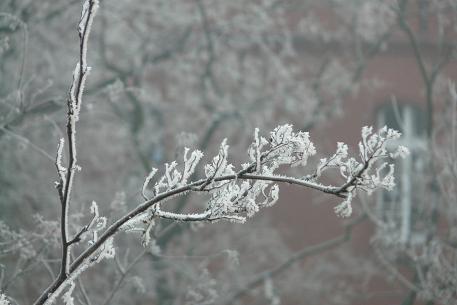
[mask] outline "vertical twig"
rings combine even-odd
[[[69,167],[67,171],[61,166],[62,156],[61,152],[63,140],[59,146],[59,151],[56,162],[58,173],[59,171],[60,180],[57,185],[61,202],[61,228],[62,250],[62,259],[59,277],[66,278],[69,272],[70,260],[70,251],[71,245],[68,241],[68,214],[75,173],[79,168],[77,161],[76,130],[76,124],[78,120],[82,102],[82,98],[85,82],[90,69],[87,65],[87,46],[92,22],[98,6],[98,0],[86,0],[84,4],[78,29],[80,40],[79,61],[76,66],[73,76],[73,82],[70,89],[69,97],[67,102],[68,108],[66,129],[67,133],[69,161]]]
[[[70,272],[70,258],[71,242],[69,242],[68,225],[68,214],[75,172],[79,169],[77,162],[76,137],[76,123],[79,119],[85,82],[90,69],[87,65],[87,50],[88,40],[91,29],[92,22],[98,7],[98,0],[85,0],[83,6],[80,20],[78,30],[80,40],[79,47],[79,61],[76,65],[73,75],[73,81],[71,86],[67,103],[68,108],[66,129],[67,133],[68,149],[69,158],[68,169],[62,165],[64,140],[65,139],[61,138],[58,146],[56,161],[56,166],[59,177],[59,181],[56,184],[61,204],[61,243],[62,251],[61,266],[59,274],[55,280],[42,294],[36,301],[35,304],[43,304],[48,301],[67,278]]]

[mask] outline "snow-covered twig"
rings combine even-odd
[[[330,165],[338,168],[342,177],[347,180],[340,186],[323,185],[319,182],[287,176],[281,176],[273,173],[282,166],[294,166],[298,164],[306,165],[307,160],[316,151],[307,133],[293,131],[292,126],[283,124],[271,132],[269,144],[263,146],[264,150],[255,149],[261,153],[260,164],[255,154],[251,156],[251,162],[242,165],[241,169],[235,173],[233,165],[228,162],[228,146],[225,140],[221,144],[220,151],[205,168],[206,178],[184,183],[177,162],[166,164],[164,175],[156,181],[154,197],[140,204],[106,229],[74,262],[70,268],[70,273],[79,273],[87,268],[94,259],[90,258],[103,248],[106,242],[111,240],[121,230],[131,230],[144,223],[145,216],[161,217],[178,221],[203,221],[230,220],[239,222],[251,217],[261,208],[272,205],[278,198],[278,186],[271,183],[278,182],[292,184],[313,189],[346,199],[334,210],[339,214],[346,217],[350,215],[350,201],[359,189],[371,192],[379,188],[391,189],[394,185],[392,171],[382,178],[380,172],[385,166],[385,162],[379,167],[375,167],[375,160],[403,155],[406,150],[401,148],[389,153],[386,146],[389,141],[398,139],[399,133],[391,129],[383,128],[375,134],[371,128],[363,128],[360,146],[360,162],[345,155]],[[161,205],[170,199],[191,192],[209,194],[210,198],[205,211],[197,214],[179,214],[161,210]],[[185,162],[194,162],[194,160],[185,158]],[[265,143],[265,139],[253,143]],[[185,163],[183,169],[190,169]],[[60,283],[52,289],[59,288]],[[370,174],[373,170],[377,174]]]
[[[68,169],[65,170],[61,164],[62,160],[62,156],[63,140],[60,141],[56,164],[60,180],[57,184],[57,186],[61,200],[61,227],[62,249],[62,258],[61,269],[59,277],[66,278],[69,272],[70,260],[70,248],[72,243],[68,243],[68,213],[75,172],[80,168],[77,162],[76,133],[76,123],[79,119],[79,115],[82,102],[82,97],[86,79],[90,69],[87,65],[87,45],[93,19],[98,7],[98,0],[86,0],[83,5],[83,9],[78,29],[80,40],[80,56],[73,75],[73,79],[68,100],[67,132],[69,160]]]
[[[59,180],[56,184],[61,204],[61,241],[62,253],[61,268],[57,279],[42,295],[37,301],[37,304],[41,304],[50,299],[56,299],[49,295],[49,291],[52,287],[64,289],[61,284],[67,281],[70,276],[70,268],[71,248],[72,244],[78,240],[84,231],[83,229],[74,239],[69,240],[68,225],[68,214],[75,173],[80,168],[77,162],[76,129],[76,124],[78,120],[82,102],[82,97],[87,76],[90,70],[87,64],[87,46],[92,23],[98,7],[98,0],[85,0],[78,29],[80,39],[79,52],[79,59],[73,74],[73,81],[70,90],[69,97],[67,102],[68,108],[66,129],[67,129],[68,152],[69,156],[68,169],[62,165],[63,159],[63,151],[64,139],[60,140],[57,153],[56,164]],[[67,291],[66,298],[70,304],[71,297]],[[68,284],[72,284],[71,280]]]
[[[372,128],[364,127],[362,131],[362,140],[359,145],[360,160],[348,158],[347,147],[343,142],[338,144],[337,152],[329,159],[322,159],[314,175],[310,175],[300,178],[275,174],[278,169],[286,167],[306,166],[309,158],[316,154],[316,149],[308,132],[296,131],[288,124],[279,126],[270,133],[268,139],[259,135],[260,131],[255,129],[254,140],[248,150],[249,160],[238,171],[229,161],[229,146],[226,138],[222,141],[218,154],[203,169],[205,177],[194,181],[190,181],[198,169],[197,167],[204,154],[197,150],[190,153],[186,147],[184,154],[184,164],[180,167],[177,161],[166,163],[163,175],[155,182],[153,196],[149,199],[146,192],[156,172],[154,168],[147,177],[142,188],[142,194],[145,201],[113,223],[99,236],[97,231],[105,226],[107,220],[101,221],[102,225],[93,230],[94,237],[90,245],[70,264],[70,247],[100,219],[96,205],[91,208],[93,219],[88,225],[80,230],[73,239],[69,240],[68,233],[68,212],[74,175],[78,168],[76,154],[76,123],[79,119],[83,91],[89,67],[86,62],[88,35],[98,4],[98,0],[85,0],[79,26],[80,44],[80,59],[74,72],[68,105],[67,135],[69,156],[68,169],[62,165],[63,140],[59,146],[56,164],[60,180],[57,184],[62,206],[61,224],[62,246],[62,262],[59,276],[34,304],[52,304],[67,287],[71,291],[75,281],[81,273],[103,259],[114,257],[113,237],[122,230],[131,230],[146,224],[146,229],[140,229],[144,234],[146,245],[152,224],[153,218],[164,218],[179,221],[208,221],[227,220],[242,222],[256,213],[262,208],[270,206],[278,200],[279,187],[275,182],[292,184],[313,189],[346,199],[334,209],[340,216],[349,217],[352,211],[351,202],[359,188],[370,193],[379,188],[391,189],[394,185],[393,176],[393,165],[389,172],[382,176],[381,171],[387,166],[388,161],[376,167],[377,161],[390,157],[403,156],[408,150],[401,148],[389,153],[386,146],[389,141],[398,139],[400,133],[386,127],[374,133]],[[209,194],[205,211],[192,214],[175,213],[162,210],[162,205],[168,200],[191,192],[199,194]],[[324,185],[318,181],[321,173],[330,168],[338,169],[344,182],[340,186]],[[71,295],[67,292],[64,297],[71,303]]]

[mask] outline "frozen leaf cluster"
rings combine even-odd
[[[230,175],[235,173],[234,168],[232,164],[228,163],[228,152],[229,146],[227,143],[227,139],[224,139],[220,146],[218,155],[215,156],[210,164],[205,165],[205,174],[207,178],[211,181],[224,175]]]
[[[278,199],[279,188],[276,184],[270,187],[271,182],[263,181],[258,181],[252,182],[248,181],[244,181],[240,184],[232,183],[228,183],[222,187],[216,189],[212,191],[212,196],[209,201],[207,211],[209,215],[207,220],[227,219],[235,221],[244,222],[247,217],[251,217],[263,207],[267,207],[273,205]]]
[[[347,144],[339,142],[335,153],[329,158],[324,158],[320,160],[315,174],[310,177],[315,179],[320,177],[326,170],[333,168],[338,169],[345,182],[340,189],[340,193],[345,193],[346,197],[344,201],[335,207],[336,214],[342,217],[349,217],[352,213],[352,208],[351,204],[352,200],[356,195],[358,190],[366,191],[369,194],[378,189],[392,190],[395,186],[394,171],[394,164],[384,160],[400,157],[405,158],[409,153],[408,148],[397,144],[393,150],[390,144],[394,144],[400,138],[401,133],[385,126],[376,132],[373,131],[373,127],[366,126],[362,128],[361,136],[362,140],[358,143],[359,151],[359,158],[349,157]]]
[[[157,195],[163,192],[169,191],[174,189],[180,186],[186,185],[190,177],[194,174],[196,167],[200,161],[204,154],[201,151],[197,150],[192,151],[189,156],[190,149],[186,147],[184,150],[183,160],[183,164],[182,169],[178,169],[178,162],[174,161],[170,163],[165,163],[165,172],[159,180],[155,183],[154,188],[154,195]],[[157,168],[152,168],[150,172],[143,183],[142,192],[143,197],[146,201],[148,198],[147,194],[147,189],[152,179],[157,172]]]
[[[270,134],[269,152],[265,155],[272,170],[276,169],[281,165],[286,165],[295,166],[300,165],[305,166],[309,157],[316,154],[316,150],[314,145],[310,140],[309,133],[300,131],[295,133],[293,130],[292,125],[288,124],[276,127]],[[255,141],[260,143],[258,144],[260,151],[267,141],[263,138],[257,141],[257,135]]]
[[[218,156],[214,157],[213,162],[205,167],[207,181],[205,187],[211,194],[207,210],[209,220],[226,219],[242,222],[251,217],[263,207],[272,206],[279,198],[279,186],[273,183],[273,179],[242,179],[244,174],[253,173],[264,176],[274,175],[274,171],[283,165],[291,166],[306,165],[308,158],[316,153],[314,145],[311,141],[307,132],[294,132],[291,124],[276,127],[270,134],[269,140],[259,135],[259,130],[255,129],[253,142],[248,149],[248,154],[250,162],[242,165],[242,170],[235,173],[233,165],[228,162],[228,146],[225,139],[221,145]],[[220,177],[235,175],[235,179],[228,181]]]
[[[153,197],[149,198],[146,193],[147,187],[158,170],[154,168],[146,178],[143,187],[143,195],[146,201],[153,201],[159,196],[170,194],[177,195],[190,191],[197,193],[209,194],[205,210],[198,213],[182,214],[164,211],[161,202],[152,205],[148,212],[138,216],[123,226],[127,230],[135,230],[136,224],[146,225],[146,229],[137,229],[143,232],[143,244],[149,244],[149,231],[154,217],[183,221],[209,221],[226,220],[242,222],[256,214],[261,208],[273,205],[279,198],[279,187],[276,181],[298,184],[309,187],[344,198],[344,201],[335,207],[336,214],[343,217],[349,217],[352,213],[351,202],[360,189],[370,194],[377,189],[382,188],[389,190],[394,187],[394,166],[384,159],[407,156],[408,149],[399,145],[393,150],[387,148],[388,144],[397,141],[401,133],[385,127],[374,133],[372,127],[363,127],[362,132],[362,139],[359,144],[359,157],[350,157],[348,146],[340,141],[335,152],[331,157],[321,159],[313,174],[298,178],[275,174],[280,167],[306,166],[309,158],[317,153],[308,132],[293,131],[292,125],[287,124],[276,127],[269,135],[268,139],[260,135],[259,129],[255,128],[253,141],[248,150],[249,163],[243,163],[238,171],[229,160],[229,146],[226,138],[222,141],[217,154],[204,167],[205,178],[191,182],[191,178],[204,154],[197,150],[189,154],[189,149],[185,147],[182,167],[175,161],[165,164],[165,173],[155,183]],[[341,186],[326,186],[318,182],[324,172],[330,169],[337,169],[344,181]]]
[[[334,209],[335,212],[338,216],[343,217],[348,217],[352,215],[352,211],[353,211],[351,203],[352,203],[353,196],[353,192],[349,192],[346,199],[341,203],[337,205]]]
[[[383,188],[391,191],[395,185],[394,176],[394,164],[390,164],[387,161],[381,162],[384,158],[395,158],[399,157],[404,158],[408,156],[409,152],[407,148],[401,145],[397,145],[395,149],[391,150],[388,146],[388,144],[396,141],[401,137],[401,133],[393,129],[388,128],[385,126],[376,133],[373,133],[373,127],[364,127],[362,130],[362,140],[359,144],[360,155],[364,169],[366,170],[360,175],[359,183],[356,185],[370,193],[379,188]],[[383,174],[386,170],[388,172]]]

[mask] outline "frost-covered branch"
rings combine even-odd
[[[59,144],[56,165],[59,176],[59,181],[56,185],[61,201],[62,208],[61,221],[62,253],[62,262],[61,266],[60,277],[65,278],[69,271],[70,249],[71,243],[68,242],[68,213],[75,172],[80,168],[77,162],[76,137],[76,123],[79,119],[79,115],[82,102],[82,96],[86,79],[90,69],[87,65],[87,44],[93,18],[98,6],[98,0],[91,0],[84,3],[78,30],[80,38],[80,58],[73,74],[73,82],[71,86],[68,102],[67,135],[68,139],[69,165],[68,169],[64,168],[62,164],[62,152],[65,140],[61,139]]]
[[[73,80],[68,101],[67,132],[69,158],[68,169],[63,164],[63,154],[64,140],[60,141],[56,161],[56,166],[59,176],[57,186],[62,207],[61,224],[62,246],[62,259],[60,275],[34,304],[53,304],[61,293],[66,304],[73,304],[71,294],[75,286],[74,282],[82,272],[106,258],[114,257],[114,236],[121,231],[141,231],[143,238],[143,245],[149,245],[149,235],[155,218],[163,218],[178,221],[206,221],[210,222],[224,220],[243,222],[254,215],[262,208],[273,205],[279,199],[279,187],[276,182],[292,184],[317,190],[345,200],[334,208],[337,214],[344,217],[350,216],[352,212],[351,202],[359,190],[367,191],[369,194],[379,188],[392,189],[394,185],[393,174],[393,164],[383,160],[405,155],[408,151],[403,147],[388,150],[387,144],[400,138],[400,133],[386,127],[374,133],[372,127],[364,127],[362,131],[362,140],[359,144],[359,157],[349,157],[347,144],[339,143],[336,152],[328,158],[321,159],[314,171],[302,177],[295,177],[283,174],[290,167],[307,166],[309,158],[316,154],[316,148],[308,132],[294,131],[291,125],[278,126],[266,137],[261,136],[257,128],[254,132],[254,140],[248,149],[248,161],[238,169],[230,162],[227,138],[222,141],[217,155],[203,167],[198,167],[204,155],[200,150],[191,151],[185,147],[182,166],[176,160],[166,164],[161,176],[154,180],[159,170],[153,168],[147,176],[141,189],[144,201],[135,208],[110,225],[102,234],[98,233],[105,228],[107,220],[99,215],[95,201],[91,206],[92,220],[71,239],[68,233],[68,213],[75,172],[79,169],[76,151],[76,124],[79,119],[83,91],[89,68],[86,62],[88,38],[91,26],[98,4],[98,0],[85,0],[78,30],[80,38],[80,58],[73,75]],[[188,214],[166,211],[162,208],[169,199],[192,193],[208,197],[203,211]],[[89,245],[71,264],[70,257],[71,246],[81,240],[89,232],[93,232],[93,238],[89,241]],[[323,173],[332,169],[338,170],[342,179],[341,185],[324,185],[319,181]],[[199,173],[204,173],[204,178],[191,181]],[[149,186],[153,183],[152,191],[148,192]]]
[[[81,236],[88,229],[83,229],[76,237],[70,240],[68,231],[69,224],[68,216],[70,205],[71,195],[75,174],[80,168],[77,162],[76,125],[78,121],[82,102],[82,97],[87,76],[91,68],[87,66],[87,46],[93,20],[98,7],[98,0],[86,0],[83,5],[80,21],[78,27],[78,32],[80,40],[79,51],[79,60],[76,66],[73,74],[73,78],[67,102],[68,109],[66,130],[67,130],[68,151],[69,159],[67,169],[63,164],[63,158],[64,138],[60,139],[57,151],[56,164],[59,179],[56,184],[61,204],[61,238],[62,256],[60,273],[55,283],[65,282],[70,276],[70,269],[71,247]],[[70,289],[64,294],[64,302],[69,304],[72,303],[71,292],[74,287],[74,282],[69,281]],[[40,298],[40,300],[52,300],[52,296],[48,295],[47,289]]]
[[[251,162],[243,164],[239,171],[235,171],[233,165],[228,162],[228,147],[226,139],[221,144],[218,155],[214,157],[212,162],[204,166],[206,179],[189,184],[189,190],[198,193],[210,193],[210,198],[206,209],[203,213],[189,214],[179,214],[163,211],[159,205],[155,206],[153,213],[155,217],[184,221],[192,221],[228,219],[243,221],[255,214],[261,207],[272,205],[277,200],[279,188],[274,182],[289,183],[314,189],[344,198],[344,202],[335,208],[337,214],[348,217],[352,213],[350,203],[359,188],[370,193],[379,188],[391,189],[394,185],[393,174],[393,165],[386,162],[378,163],[382,159],[407,155],[407,149],[401,146],[390,152],[387,149],[386,144],[399,138],[401,134],[386,127],[373,134],[373,129],[365,127],[362,132],[362,140],[359,145],[360,160],[348,157],[348,146],[339,142],[336,153],[329,158],[321,159],[314,174],[299,178],[274,173],[282,166],[306,165],[308,158],[316,153],[314,145],[309,138],[309,134],[304,132],[294,132],[291,125],[282,125],[270,133],[270,140],[259,136],[259,130],[255,131],[254,141],[247,152]],[[180,187],[186,187],[185,181],[194,171],[203,154],[198,151],[192,153],[193,158],[187,159],[188,149],[185,149],[183,171],[179,171],[177,161],[165,165],[165,173],[159,178],[154,187],[155,197]],[[323,172],[336,167],[345,181],[341,186],[323,185],[318,181]],[[143,194],[152,178],[149,174],[143,186]],[[140,217],[129,221],[128,226],[132,226],[135,221],[144,220]],[[153,169],[151,173],[156,173],[158,169]],[[387,167],[387,173],[383,173]]]
[[[64,143],[63,139],[60,140],[56,162],[56,165],[59,176],[59,180],[56,185],[61,202],[61,227],[62,249],[62,258],[61,269],[59,277],[66,278],[69,272],[70,260],[70,247],[73,242],[69,242],[68,229],[68,213],[75,172],[81,168],[77,163],[76,132],[76,124],[78,120],[82,102],[82,97],[87,76],[90,70],[87,64],[87,48],[88,40],[94,16],[98,7],[98,0],[88,0],[84,2],[78,29],[80,40],[79,60],[73,74],[73,79],[68,100],[67,132],[69,160],[68,170],[62,164],[62,154]]]
[[[291,125],[282,125],[271,132],[269,140],[259,136],[259,132],[255,131],[255,139],[248,151],[250,162],[241,165],[241,170],[235,171],[228,158],[228,145],[226,139],[222,142],[218,153],[209,164],[204,165],[205,178],[190,182],[186,181],[197,169],[202,153],[198,151],[193,152],[189,158],[185,152],[183,166],[179,167],[177,162],[167,163],[163,174],[155,183],[152,197],[139,205],[113,224],[102,234],[77,258],[70,268],[70,274],[78,274],[92,265],[103,253],[109,241],[108,249],[111,249],[114,235],[121,231],[139,231],[147,233],[154,218],[164,218],[179,221],[208,221],[227,220],[243,222],[264,207],[270,206],[278,200],[279,186],[273,182],[282,182],[311,188],[346,199],[335,208],[336,213],[347,218],[352,212],[351,201],[360,189],[370,193],[379,188],[391,189],[394,185],[393,176],[393,165],[384,162],[377,166],[378,162],[383,159],[404,156],[407,152],[406,148],[400,146],[393,151],[388,151],[387,144],[399,138],[401,134],[391,129],[383,128],[374,134],[372,128],[365,127],[362,131],[362,140],[359,144],[359,161],[354,158],[348,158],[347,148],[346,144],[339,144],[336,153],[327,160],[322,158],[314,174],[299,178],[275,174],[279,168],[290,166],[306,166],[308,158],[316,153],[314,145],[310,140],[309,134],[305,132],[294,132]],[[182,214],[163,211],[162,206],[166,201],[189,192],[209,195],[205,211],[193,214]],[[323,185],[318,180],[322,173],[331,168],[337,168],[345,181],[339,186]],[[145,194],[147,186],[153,179],[153,175],[148,175],[142,189]],[[387,166],[390,167],[386,175],[382,173]]]

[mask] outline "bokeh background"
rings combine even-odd
[[[456,55],[457,5],[456,0],[282,0],[135,0],[129,1],[101,0],[91,37],[88,58],[92,70],[87,83],[78,130],[78,154],[82,171],[77,175],[71,211],[72,232],[88,221],[90,203],[95,200],[110,223],[141,202],[140,189],[151,167],[163,168],[164,163],[182,159],[184,147],[199,148],[208,160],[217,152],[220,142],[227,137],[233,164],[238,165],[248,160],[246,151],[257,126],[264,135],[280,124],[291,123],[295,128],[309,131],[318,151],[307,167],[294,170],[298,178],[312,172],[320,157],[334,153],[338,141],[347,142],[356,154],[361,128],[366,125],[394,127],[403,133],[402,144],[410,148],[410,157],[396,163],[396,189],[357,198],[350,219],[339,219],[332,210],[339,200],[320,193],[286,185],[281,187],[279,202],[241,225],[225,222],[197,224],[159,222],[154,226],[154,246],[144,249],[137,234],[123,234],[115,241],[117,259],[103,262],[82,275],[75,292],[76,304],[343,304],[358,305],[457,304],[457,161],[457,96],[454,83],[457,75]],[[1,0],[0,5],[0,291],[10,296],[13,304],[33,303],[59,270],[59,221],[60,205],[53,181],[58,179],[54,164],[58,140],[65,135],[66,101],[78,50],[77,26],[81,0]],[[204,206],[204,197],[187,196],[166,203],[171,211],[195,211]],[[329,175],[326,179],[331,183],[342,182]]]

